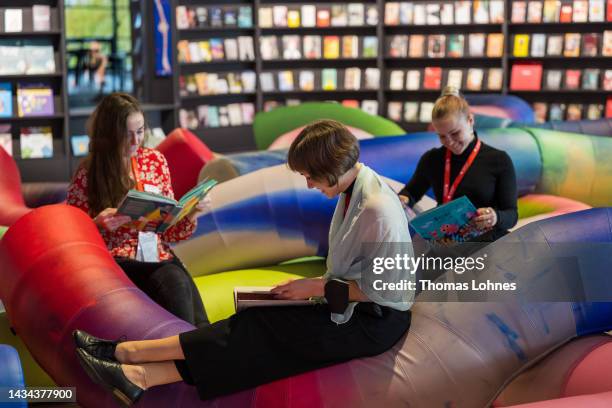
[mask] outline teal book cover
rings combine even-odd
[[[424,238],[428,240],[450,239],[457,242],[465,242],[482,234],[484,232],[475,228],[469,221],[476,215],[476,208],[467,197],[463,196],[452,201],[429,210],[420,214],[410,222],[410,226],[420,235]]]

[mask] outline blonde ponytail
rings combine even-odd
[[[432,113],[432,120],[442,119],[450,115],[461,114],[467,117],[469,114],[469,105],[465,99],[461,94],[458,88],[450,86],[448,86],[443,89],[440,97],[435,102]]]

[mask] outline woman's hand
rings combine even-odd
[[[409,205],[409,198],[406,196],[402,195],[398,195],[398,199],[399,198],[403,208],[408,220],[410,221],[416,217],[416,213],[414,211]]]
[[[201,215],[210,212],[212,209],[212,202],[210,196],[206,195],[190,212],[188,216],[190,220],[194,221]]]
[[[116,215],[117,208],[107,208],[100,212],[93,220],[96,225],[101,228],[113,232],[121,226],[131,221],[130,217],[126,215]]]
[[[498,221],[496,211],[492,208],[486,207],[477,209],[476,213],[476,217],[471,220],[474,225],[480,230],[486,230],[490,229],[496,225]]]
[[[271,291],[271,293],[275,294],[278,299],[299,300],[308,299],[312,297],[317,297],[324,296],[324,290],[325,280],[318,278],[306,278],[290,281],[274,287]]]

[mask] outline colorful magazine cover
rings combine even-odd
[[[477,229],[469,222],[476,214],[476,208],[466,196],[463,196],[454,200],[419,214],[417,217],[410,221],[410,226],[420,235],[425,239],[433,241],[444,239],[450,239],[456,242],[465,242],[480,235],[484,232]]]

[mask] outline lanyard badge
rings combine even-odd
[[[458,186],[462,180],[466,173],[473,163],[481,147],[481,141],[479,138],[476,144],[462,168],[450,187],[451,154],[451,150],[446,149],[444,178],[443,195],[443,203],[446,203],[452,200]]]

